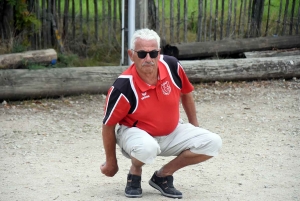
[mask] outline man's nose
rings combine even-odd
[[[150,57],[150,53],[147,53],[145,59],[145,60],[149,61],[150,59],[150,62],[152,58]]]

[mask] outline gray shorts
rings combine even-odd
[[[186,123],[185,124],[179,123],[175,130],[167,136],[153,137],[146,132],[136,127],[128,127],[121,125],[116,130],[116,135],[117,143],[121,149],[124,156],[129,158],[133,157],[142,162],[146,164],[152,163],[157,156],[178,156],[182,151],[189,150],[194,153],[212,156],[216,156],[218,153],[222,145],[222,141],[220,136],[207,130],[197,127],[193,126],[192,124]]]

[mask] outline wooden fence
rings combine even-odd
[[[299,34],[300,14],[299,1],[280,0],[280,4],[276,6],[269,0],[198,0],[198,6],[191,10],[187,0],[182,1],[178,0],[176,2],[172,0],[168,1],[161,1],[156,0],[156,19],[156,30],[160,32],[170,43],[179,42],[191,42],[188,36],[189,32],[196,32],[195,36],[190,38],[197,42],[211,40],[218,40],[227,39],[256,37],[273,35],[275,36]],[[165,5],[166,2],[170,2],[170,16],[165,15],[166,11]],[[169,30],[169,36],[164,34]],[[159,7],[163,8],[159,11]],[[273,11],[271,15],[271,10]]]
[[[157,31],[166,44],[170,44],[188,42],[211,41],[230,39],[269,36],[296,35],[299,34],[300,18],[300,4],[299,0],[279,0],[279,5],[275,5],[271,0],[181,0],[136,0],[136,28],[148,27]],[[92,51],[99,51],[94,46],[99,46],[107,52],[100,52],[104,54],[112,50],[121,50],[122,12],[122,0],[28,0],[28,11],[34,13],[41,22],[41,25],[36,33],[30,35],[30,49],[42,49],[55,47],[61,51],[67,50],[78,54],[87,56]],[[127,20],[128,2],[129,0],[125,0],[125,17]],[[125,23],[125,32],[127,35],[127,23]],[[32,29],[38,28],[33,26]]]

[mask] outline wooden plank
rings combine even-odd
[[[99,27],[98,23],[99,25],[98,14],[98,4],[97,2],[99,1],[95,0],[94,1],[94,15],[95,13],[94,18],[95,34],[95,40],[98,41],[99,39]],[[104,29],[102,29],[102,36],[104,36]],[[101,9],[104,9],[104,0],[102,3],[103,8]],[[103,22],[104,20],[106,18],[103,18]]]
[[[213,21],[212,12],[212,0],[210,0],[210,10],[209,25],[209,40],[212,40],[212,36],[211,38],[212,34],[212,19]]]
[[[178,55],[178,59],[182,60],[183,59],[191,59],[204,57],[217,56],[227,55],[240,53],[252,51],[259,51],[277,49],[281,49],[300,48],[300,35],[295,35],[293,36],[269,37],[252,38],[231,40],[212,41],[177,44],[172,45],[172,48],[177,48]],[[169,54],[167,48],[163,54]]]
[[[218,12],[219,14],[218,9],[218,1],[216,1],[215,15],[215,19],[214,32],[214,41],[218,40],[217,39],[217,35],[218,25]]]
[[[221,14],[222,12],[221,17],[221,23],[220,27],[221,25],[220,30],[220,40],[224,39],[223,38],[223,24],[225,17],[224,18],[225,6],[225,0],[222,0],[222,7]]]
[[[72,0],[72,39],[75,43],[76,39],[75,38],[76,34],[76,30],[75,23],[76,19],[75,18],[75,8],[76,10],[75,5],[75,0]]]
[[[165,19],[165,1],[163,0],[161,0],[162,4],[162,18],[161,23],[162,21],[162,27],[161,25],[162,29],[162,40],[165,41],[166,41],[166,34]]]
[[[159,20],[160,22],[159,17],[159,1],[157,0],[155,2],[156,8],[155,6],[156,10],[155,8],[155,13],[156,17],[155,18],[156,28],[156,32],[159,33],[160,33],[160,27]]]
[[[230,36],[231,21],[232,13],[232,0],[229,0],[228,7],[227,23],[226,32],[226,38],[229,38]]]
[[[65,0],[64,9],[63,24],[63,32],[62,37],[64,42],[67,38],[68,32],[69,21],[68,23],[69,17],[69,0]]]
[[[288,9],[289,5],[289,0],[286,0],[285,9],[284,11],[283,24],[281,35],[285,35],[287,22]]]
[[[30,98],[39,98],[60,96],[86,94],[104,93],[105,94],[114,81],[127,67],[125,66],[109,66],[107,67],[84,67],[53,69],[38,70],[16,69],[0,70],[0,100],[10,100]],[[287,78],[300,77],[300,56],[290,56],[286,57],[259,58],[251,59],[239,59],[217,60],[183,61],[181,62],[191,82],[196,83],[202,82],[219,81],[251,80],[256,79]]]
[[[90,33],[90,21],[89,17],[90,13],[89,6],[89,0],[86,0],[86,19],[87,33]],[[89,41],[89,37],[85,36],[85,40],[88,41],[89,44],[90,39]]]
[[[188,11],[187,0],[184,0],[184,42],[187,42],[187,33],[188,19]]]
[[[198,12],[197,27],[197,41],[200,42],[202,37],[202,26],[203,10],[203,0],[198,0]]]
[[[173,43],[174,43],[174,1],[172,0],[170,0],[170,42]]]
[[[25,51],[27,52],[20,53],[16,53],[0,55],[0,69],[13,68],[18,68],[23,65],[26,64],[30,63],[41,64],[46,64],[50,65],[52,61],[53,62],[56,62],[57,58],[57,54],[55,50],[53,49],[45,49],[45,50]]]
[[[180,4],[180,0],[177,0],[177,24],[176,24],[177,26],[176,33],[177,31],[176,36],[176,41],[179,42],[180,42],[180,26],[181,22],[180,13],[181,9]]]

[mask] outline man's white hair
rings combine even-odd
[[[135,31],[132,37],[131,42],[131,47],[129,47],[133,50],[135,50],[135,43],[138,38],[145,40],[156,40],[158,47],[159,49],[160,47],[160,38],[158,34],[154,31],[147,28],[143,28],[145,29],[140,29]]]

